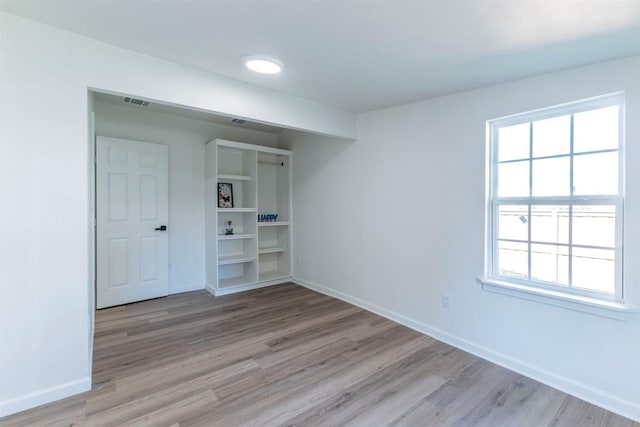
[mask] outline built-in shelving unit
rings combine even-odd
[[[216,296],[285,282],[291,278],[291,234],[290,230],[291,208],[291,151],[224,140],[214,140],[207,144],[206,150],[207,176],[206,242],[207,258],[207,289]],[[218,207],[218,183],[231,184],[232,192],[232,207]],[[265,215],[270,216],[268,221],[257,221]],[[229,228],[233,228],[233,234],[227,234]]]

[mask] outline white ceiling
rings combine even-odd
[[[72,31],[118,46],[205,70],[224,76],[296,95],[347,111],[362,112],[419,100],[546,72],[640,53],[640,0],[388,0],[384,1],[348,0],[218,0],[212,1],[140,0],[0,0],[0,9]],[[243,58],[257,54],[273,56],[284,63],[283,73],[273,76],[254,74],[243,67]]]

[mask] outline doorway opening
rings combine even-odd
[[[93,278],[89,291],[90,344],[89,365],[93,371],[93,350],[95,323],[95,310],[102,305],[97,304],[97,289],[100,263],[98,251],[99,237],[97,179],[97,137],[117,139],[167,146],[168,183],[167,194],[168,213],[166,222],[159,221],[153,228],[165,225],[166,229],[156,233],[164,232],[168,241],[166,261],[158,261],[157,268],[166,270],[167,282],[167,295],[205,289],[205,246],[204,242],[205,204],[205,146],[207,142],[219,138],[278,148],[280,144],[280,134],[285,128],[257,122],[244,118],[186,108],[129,94],[120,94],[91,88],[88,92],[88,120],[90,205],[89,210],[90,225],[89,240],[90,255],[89,276]],[[112,268],[111,274],[120,274],[120,279],[110,281],[119,285],[126,271],[119,262],[101,263]],[[147,253],[152,252],[154,245],[147,239]],[[122,242],[116,242],[114,250],[126,245]],[[147,191],[153,187],[147,178]]]

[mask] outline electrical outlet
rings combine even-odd
[[[451,295],[447,293],[443,293],[442,296],[442,307],[446,309],[450,309],[452,305],[452,299]]]
[[[299,256],[296,256],[296,261],[298,265],[301,265],[302,264],[302,260],[301,256],[297,255]]]
[[[171,263],[169,263],[168,266],[168,271],[174,271],[174,265]]]

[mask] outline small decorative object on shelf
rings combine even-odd
[[[232,221],[230,220],[228,221],[227,222],[227,226],[225,229],[225,235],[232,235],[234,234],[232,225]]]
[[[277,221],[278,214],[259,214],[258,217],[258,222],[273,222]]]
[[[218,183],[218,208],[233,208],[233,194],[232,183]]]

